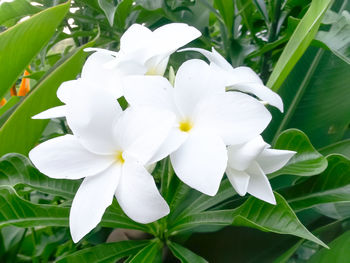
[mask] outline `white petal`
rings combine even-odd
[[[260,167],[255,161],[246,171],[250,176],[250,179],[248,187],[247,192],[255,197],[264,201],[275,205],[276,201],[270,184],[269,181],[263,171]]]
[[[203,132],[192,132],[186,141],[181,145],[179,149],[170,155],[173,167],[178,177],[185,183],[191,187],[207,195],[214,196],[217,192],[227,164],[227,150],[221,138],[217,136]]]
[[[99,52],[103,52],[107,54],[111,54],[112,55],[117,56],[118,52],[112,51],[107,49],[99,48],[86,48],[85,47],[84,52],[94,52],[98,51]]]
[[[258,136],[267,126],[271,119],[271,115],[267,109],[258,101],[250,96],[239,92],[228,92],[212,96],[202,101],[198,106],[196,110],[195,125],[200,129],[209,130],[221,136],[226,145],[231,145],[243,143]]]
[[[195,51],[200,53],[206,57],[210,62],[215,64],[221,68],[222,69],[227,71],[231,71],[233,69],[232,65],[228,62],[227,63],[226,59],[213,48],[212,47],[212,52],[209,51],[204,49],[198,48],[187,48],[180,50],[180,52],[185,51]]]
[[[47,119],[54,118],[65,117],[66,116],[67,106],[65,105],[60,106],[54,107],[33,116],[32,119]]]
[[[217,74],[211,70],[208,64],[201,60],[196,59],[192,59],[187,61],[181,65],[176,75],[175,82],[175,89],[174,91],[175,101],[179,109],[183,115],[187,117],[193,114],[193,112],[197,104],[203,99],[209,96],[210,97],[216,94],[221,94],[225,92],[225,87],[220,79]]]
[[[112,202],[118,183],[121,173],[121,165],[112,165],[111,167],[101,173],[84,179],[77,192],[73,200],[69,218],[71,235],[74,242],[76,243],[94,228],[100,221],[106,209]]]
[[[246,93],[250,93],[256,96],[261,99],[261,100],[266,101],[271,105],[276,107],[277,108],[282,112],[283,112],[283,102],[280,96],[267,87],[261,84],[256,83],[252,83],[246,82],[248,83],[240,83],[236,84],[231,87],[232,89],[239,90]]]
[[[167,137],[157,151],[149,161],[149,163],[154,163],[166,157],[173,152],[179,148],[186,140],[188,136],[188,133],[180,131],[177,127],[172,129]]]
[[[120,206],[126,214],[128,216],[134,221],[145,224],[155,221],[167,215],[170,211],[168,205],[160,194],[157,188],[153,178],[144,167],[132,159],[127,158],[124,163],[122,175],[116,193],[116,197]]]
[[[57,96],[60,100],[66,104],[70,102],[73,98],[74,99],[79,96],[80,90],[78,89],[82,86],[84,86],[84,84],[82,84],[81,79],[76,79],[78,80],[72,80],[64,82],[60,85],[57,91]]]
[[[268,145],[263,140],[261,136],[257,136],[257,137],[251,140],[246,143],[239,145],[233,145],[228,147],[228,166],[236,170],[243,171],[247,169],[251,164],[258,156]]]
[[[132,24],[127,30],[121,37],[120,42],[120,52],[126,53],[130,53],[140,49],[140,46],[148,44],[152,37],[152,31],[145,27],[139,24]]]
[[[69,126],[75,135],[86,148],[93,152],[101,154],[110,154],[114,153],[115,149],[113,133],[113,129],[115,124],[122,112],[122,111],[116,99],[106,92],[101,93],[97,90],[90,89],[80,95],[82,96],[67,104],[68,109],[66,118]]]
[[[285,150],[266,149],[258,156],[257,161],[264,172],[267,174],[274,172],[282,168],[296,153],[297,152]]]
[[[235,190],[239,195],[244,196],[247,192],[250,176],[246,173],[247,172],[235,170],[230,167],[227,167],[226,172],[226,174],[230,182]]]
[[[167,65],[169,60],[169,56],[159,55],[160,56],[156,56],[152,57],[145,62],[147,69],[146,75],[156,75],[163,76],[166,70]]]
[[[129,76],[124,79],[123,83],[124,89],[124,95],[129,104],[134,107],[152,107],[156,108],[160,110],[167,110],[175,112],[176,110],[173,99],[173,93],[174,89],[166,78],[159,76]]]
[[[112,156],[97,155],[85,149],[73,135],[67,135],[59,137],[47,141],[37,146],[29,152],[29,158],[33,163],[41,172],[50,177],[60,179],[64,178],[69,179],[77,179],[88,176],[91,176],[101,172],[109,167],[114,161]]]
[[[243,66],[235,68],[233,70],[229,72],[230,74],[231,79],[230,80],[231,83],[228,83],[228,85],[233,85],[241,83],[254,83],[263,85],[263,83],[259,76],[250,68],[248,67]]]
[[[175,122],[175,115],[168,111],[160,111],[150,108],[143,108],[129,108],[122,114],[115,127],[115,141],[127,155],[131,155],[143,164],[147,164],[148,162],[156,152],[168,135]]]
[[[185,45],[195,39],[201,36],[201,32],[195,28],[184,23],[171,23],[160,27],[156,29],[153,33],[154,43],[158,52],[169,55],[179,48]]]

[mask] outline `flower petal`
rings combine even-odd
[[[296,153],[297,152],[285,150],[266,149],[258,156],[257,161],[264,172],[267,174],[274,172],[282,168]]]
[[[65,105],[61,105],[63,106],[59,106],[51,108],[33,116],[32,119],[47,119],[54,118],[65,117],[66,115],[67,110],[67,106]]]
[[[227,162],[227,151],[222,139],[218,136],[203,132],[193,132],[189,134],[188,139],[181,145],[179,149],[174,152],[170,155],[173,167],[178,177],[185,183],[191,187],[207,195],[214,196],[217,192],[219,188],[221,180],[224,174]]]
[[[159,76],[129,76],[124,79],[123,83],[124,89],[124,95],[129,104],[133,107],[154,107],[160,110],[168,110],[176,113],[176,109],[173,98],[173,93],[174,89],[166,78]]]
[[[148,163],[154,163],[166,157],[170,154],[176,150],[185,142],[188,137],[188,133],[180,131],[178,128],[174,128],[170,130],[169,134],[157,151],[149,161]]]
[[[246,172],[242,171],[240,171],[230,168],[232,167],[227,167],[226,172],[226,174],[230,182],[235,190],[239,195],[244,196],[247,192],[250,177]]]
[[[244,144],[238,145],[233,145],[228,147],[228,166],[233,169],[236,170],[242,171],[246,170],[257,157],[268,145],[263,140],[261,136],[257,136],[257,137],[251,140]]]
[[[145,224],[155,221],[167,215],[170,211],[170,210],[166,202],[160,194],[157,188],[153,178],[147,171],[146,169],[137,162],[131,158],[126,158],[123,167],[122,176],[116,191],[116,197],[120,206],[126,214],[128,216],[134,221]]]
[[[156,152],[168,135],[175,122],[175,115],[168,111],[160,111],[148,107],[143,108],[129,108],[122,114],[115,127],[115,141],[127,155],[131,155],[144,165],[149,163],[148,162]]]
[[[79,179],[87,176],[91,176],[101,172],[108,168],[114,161],[112,156],[97,155],[86,150],[74,136],[70,135],[65,135],[47,141],[37,146],[29,152],[30,159],[33,163],[41,172],[50,177],[60,179],[64,178],[69,179]]]
[[[121,175],[121,165],[112,165],[111,167],[100,173],[90,177],[85,178],[78,190],[73,200],[69,218],[71,235],[74,242],[76,243],[94,228],[100,222],[107,207],[112,203],[115,192],[117,188],[119,179]]]
[[[259,135],[267,126],[271,119],[271,115],[267,109],[258,101],[250,96],[237,92],[227,92],[223,94],[218,94],[205,99],[198,106],[196,110],[195,125],[200,129],[205,130],[209,130],[221,136],[227,146],[228,145],[241,144]]]
[[[232,86],[232,89],[238,90],[246,93],[250,93],[256,96],[262,100],[267,102],[271,105],[277,108],[283,113],[283,102],[280,96],[267,87],[261,84],[255,83],[239,83],[237,84]]]
[[[121,37],[120,42],[120,52],[125,53],[130,53],[134,52],[139,49],[140,49],[140,42],[143,45],[147,46],[151,40],[152,38],[152,31],[150,30],[146,27],[139,24],[134,24],[129,27]]]
[[[264,201],[275,205],[276,201],[269,181],[263,171],[260,167],[255,161],[246,171],[250,176],[250,179],[248,187],[247,192],[255,197]]]
[[[181,65],[176,75],[175,82],[175,89],[174,91],[175,101],[179,109],[185,117],[191,116],[196,106],[203,98],[210,97],[216,94],[220,94],[225,92],[225,87],[217,74],[210,69],[209,65],[205,62],[201,60],[196,59],[192,59],[187,61]]]
[[[86,148],[93,152],[100,154],[110,154],[114,153],[115,149],[113,133],[113,129],[115,124],[122,112],[122,110],[114,97],[106,92],[102,93],[95,89],[90,89],[67,104],[67,114],[66,116],[68,124],[74,134]]]

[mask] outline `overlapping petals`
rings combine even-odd
[[[233,68],[213,47],[211,52],[203,49],[197,48],[187,48],[180,51],[195,51],[199,52],[205,56],[211,63],[212,69],[213,67],[225,82],[225,86],[232,90],[236,90],[255,95],[262,100],[267,102],[271,105],[277,107],[283,113],[283,103],[280,96],[264,85],[259,77],[251,68],[243,66],[235,68]]]
[[[239,195],[244,196],[247,192],[256,197],[272,204],[276,204],[275,198],[266,174],[276,171],[283,167],[295,153],[294,151],[280,150],[269,149],[269,145],[263,141],[262,136],[257,136],[257,137],[246,143],[239,145],[228,146],[228,161],[226,173],[230,182]]]
[[[188,185],[208,195],[215,195],[218,189],[226,167],[227,157],[225,145],[243,143],[255,137],[262,132],[271,119],[271,115],[262,104],[253,98],[245,94],[234,92],[225,92],[225,86],[220,77],[208,64],[200,60],[189,60],[180,67],[176,76],[174,89],[167,80],[161,77],[148,78],[139,76],[125,78],[125,97],[132,107],[139,107],[144,106],[153,107],[160,111],[172,111],[177,117],[173,125],[173,130],[163,144],[161,155],[170,154],[173,167],[179,178]]]

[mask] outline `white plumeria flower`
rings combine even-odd
[[[272,204],[276,204],[276,201],[268,179],[265,175],[276,171],[283,167],[291,158],[296,152],[292,151],[270,149],[268,144],[263,140],[261,136],[258,136],[245,144],[229,146],[228,149],[228,164],[226,170],[227,177],[238,194],[243,196],[248,193],[257,198]]]
[[[271,120],[271,115],[263,105],[251,96],[238,92],[225,92],[225,85],[221,82],[220,78],[207,63],[201,60],[194,59],[186,62],[178,69],[174,89],[166,78],[158,76],[132,76],[125,79],[125,97],[132,107],[146,106],[155,108],[159,111],[169,111],[174,113],[177,117],[173,124],[173,129],[169,136],[153,158],[155,161],[163,158],[170,153],[171,162],[178,177],[186,184],[208,195],[216,195],[227,164],[227,154],[226,145],[243,143],[255,137],[261,133]]]
[[[82,69],[81,78],[74,80],[62,83],[57,92],[57,96],[63,103],[67,104],[70,99],[69,96],[72,93],[84,93],[83,90],[90,89],[97,89],[103,92],[107,92],[116,98],[123,96],[123,77],[130,75],[163,75],[165,71],[170,55],[183,46],[197,38],[201,35],[200,31],[193,27],[183,23],[171,23],[158,28],[152,32],[148,28],[138,24],[133,24],[122,36],[120,40],[120,51],[116,52],[98,48],[87,48],[86,51],[97,51],[89,56]],[[65,105],[52,108],[33,117],[35,119],[44,119],[61,117],[65,117],[66,109]],[[73,88],[78,90],[72,91]]]
[[[134,24],[121,36],[120,43],[120,48],[119,52],[115,52],[97,48],[87,48],[86,51],[97,51],[89,57],[83,69],[82,77],[87,77],[92,76],[101,80],[104,87],[109,89],[114,92],[117,98],[123,95],[121,80],[123,76],[130,75],[163,75],[166,69],[170,55],[183,46],[201,36],[200,31],[193,27],[183,23],[172,23],[160,27],[153,31],[139,24]]]
[[[96,91],[87,94],[82,98],[71,103],[67,109],[67,120],[74,135],[67,135],[49,140],[39,145],[29,153],[30,159],[41,172],[52,178],[63,179],[76,179],[85,178],[76,194],[72,204],[70,215],[70,228],[73,241],[77,242],[99,223],[105,210],[112,202],[114,194],[119,204],[128,217],[139,223],[150,223],[168,214],[170,209],[165,201],[159,193],[153,178],[144,167],[152,162],[150,162],[154,154],[168,134],[173,122],[174,115],[164,112],[158,112],[147,108],[135,110],[130,108],[123,112],[115,99],[108,94],[100,94]]]
[[[241,91],[246,93],[250,93],[256,96],[262,100],[267,102],[271,105],[277,107],[283,113],[283,103],[279,95],[264,85],[260,78],[251,68],[243,66],[239,67],[233,68],[231,64],[226,61],[213,47],[211,52],[203,49],[197,48],[187,48],[180,51],[196,51],[202,54],[211,62],[212,66],[216,68],[221,75],[225,82],[226,87],[227,87],[231,90],[236,90]]]

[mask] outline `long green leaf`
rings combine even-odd
[[[182,219],[170,226],[169,232],[173,235],[193,229],[203,225],[226,226],[230,225],[252,227],[263,231],[281,234],[288,234],[297,236],[314,242],[323,246],[327,246],[325,244],[309,232],[299,220],[285,199],[277,193],[275,194],[277,205],[272,205],[255,198],[251,197],[242,205],[236,209],[205,212],[189,216]]]
[[[282,174],[286,174],[304,176],[310,176],[318,174],[322,172],[326,169],[327,165],[327,160],[320,153],[315,150],[307,136],[301,131],[296,129],[290,129],[280,134],[275,144],[274,148],[279,149],[296,151],[297,152],[287,164],[283,168],[276,172],[269,175],[269,178],[272,178]]]
[[[343,234],[330,243],[330,249],[322,249],[318,252],[312,256],[308,262],[313,263],[327,263],[332,262],[341,263],[345,263],[349,262],[350,256],[349,243],[350,245],[350,231],[348,231]]]
[[[7,153],[16,152],[26,155],[34,147],[48,123],[48,120],[34,120],[30,118],[40,112],[52,107],[60,104],[60,103],[56,95],[56,90],[62,82],[69,80],[74,79],[81,69],[87,55],[88,54],[82,50],[94,43],[90,42],[77,50],[67,58],[62,61],[57,62],[57,65],[41,79],[33,91],[26,98],[1,128],[0,131],[0,156]]]
[[[319,150],[323,155],[327,155],[335,153],[344,155],[345,156],[349,159],[350,159],[350,139],[347,139],[327,146]]]
[[[272,89],[272,90],[277,91],[290,72],[297,62],[301,57],[306,50],[309,45],[317,32],[322,20],[324,14],[332,1],[330,0],[320,0],[316,1],[312,1],[311,5],[293,33],[289,41],[283,51],[266,85]]]
[[[287,189],[281,192],[288,201],[294,210],[301,210],[320,204],[346,201],[350,200],[350,160],[341,155],[331,155],[327,157],[328,161],[328,166],[326,170],[319,175],[311,177],[306,180]]]
[[[45,10],[39,13],[34,15],[29,19],[12,27],[4,32],[0,33],[0,76],[1,80],[0,93],[0,97],[3,97],[6,92],[8,91],[31,61],[39,52],[50,39],[54,33],[57,27],[61,22],[68,10],[69,10],[70,2],[65,3]]]
[[[209,261],[207,261],[201,257],[197,255],[188,249],[178,244],[173,242],[169,242],[168,245],[169,249],[171,250],[175,257],[177,257],[181,262],[182,263],[205,263]]]
[[[4,2],[0,4],[0,25],[4,24],[8,21],[14,19],[18,19],[25,16],[33,14],[40,11],[39,7],[32,6],[28,0],[15,0],[11,2]]]
[[[162,256],[161,252],[162,246],[160,242],[156,240],[152,240],[150,244],[145,247],[129,260],[128,259],[128,263],[150,263],[148,262],[156,263],[160,263],[162,260]]]
[[[25,185],[29,186],[34,189],[38,190],[45,193],[56,195],[69,199],[73,199],[76,192],[80,184],[80,180],[64,180],[52,179],[42,174],[36,169],[32,166],[29,160],[25,157],[19,154],[12,153],[3,156],[0,160],[0,185],[9,185],[15,187],[21,185]]]
[[[57,263],[88,263],[92,262],[97,263],[116,262],[121,259],[128,256],[136,254],[137,252],[145,247],[145,245],[149,243],[149,241],[121,241],[121,242],[101,244],[93,247],[80,250],[74,253],[64,257],[58,260]]]

